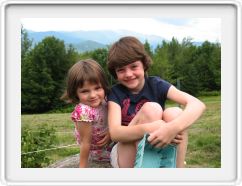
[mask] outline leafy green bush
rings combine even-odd
[[[48,149],[54,146],[52,145],[55,144],[56,138],[55,129],[52,127],[45,124],[38,127],[37,130],[33,131],[30,127],[29,125],[25,125],[22,129],[21,134],[21,154],[22,152],[21,159],[21,167],[24,168],[39,168],[44,167],[50,163],[50,159],[47,156],[45,149]],[[27,153],[29,152],[34,152],[32,153]]]

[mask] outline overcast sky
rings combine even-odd
[[[180,41],[185,37],[190,37],[196,41],[202,41],[207,40],[213,42],[221,42],[221,19],[211,18],[194,18],[190,19],[150,18],[82,18],[78,19],[70,18],[57,18],[59,19],[47,18],[42,19],[40,18],[36,18],[30,19],[22,19],[21,22],[24,28],[29,30],[36,31],[71,31],[86,30],[84,31],[93,30],[112,30],[116,31],[121,30],[127,30],[149,35],[155,35],[160,36],[168,40],[174,37]]]

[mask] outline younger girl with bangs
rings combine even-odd
[[[80,160],[79,167],[88,167],[88,160],[90,159],[96,161],[110,161],[110,153],[111,147],[109,146],[110,142],[110,137],[107,124],[107,106],[106,97],[108,90],[108,86],[105,75],[101,67],[96,61],[89,59],[80,61],[73,65],[69,70],[67,78],[67,88],[66,93],[61,97],[68,101],[76,104],[75,108],[71,115],[71,118],[75,125],[75,132],[74,132],[77,142],[80,146]]]

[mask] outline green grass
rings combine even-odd
[[[199,120],[190,127],[189,132],[189,140],[187,154],[186,158],[187,166],[185,167],[210,168],[220,168],[221,166],[221,104],[221,100],[220,96],[211,96],[209,97],[203,97],[199,98],[206,104],[207,109]],[[46,123],[52,126],[56,129],[57,142],[53,146],[61,146],[68,145],[76,143],[73,134],[74,125],[70,119],[70,113],[52,113],[48,114],[42,114],[26,115],[22,115],[22,127],[29,124],[35,133],[38,127]],[[54,162],[61,159],[65,158],[65,157],[79,153],[79,149],[78,146],[64,148],[48,151],[48,157]],[[168,101],[167,107],[177,105]]]
[[[207,109],[199,120],[190,127],[189,132],[189,141],[188,145],[187,158],[186,160],[189,167],[202,167],[211,168],[209,167],[217,168],[221,168],[221,106],[220,97],[206,97],[201,99],[206,105]]]

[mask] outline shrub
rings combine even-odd
[[[21,167],[24,168],[39,168],[44,167],[50,163],[50,159],[49,159],[46,154],[47,152],[43,150],[46,149],[53,147],[54,142],[56,141],[56,137],[55,130],[54,128],[49,126],[46,124],[40,126],[33,132],[31,128],[27,125],[26,124],[23,128],[22,126],[21,137],[21,154],[22,152],[21,159]],[[29,152],[34,152],[32,153],[27,153]]]
[[[48,112],[49,113],[69,113],[73,112],[75,105],[73,104],[68,104],[61,107],[57,108],[56,108]]]

